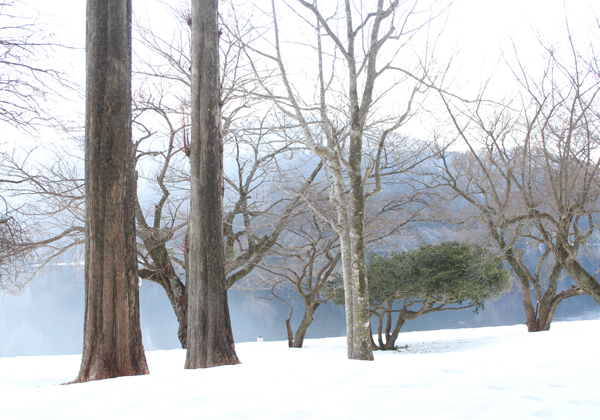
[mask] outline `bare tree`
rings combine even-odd
[[[187,205],[189,198],[189,166],[184,156],[189,154],[189,85],[190,81],[189,38],[190,11],[173,9],[179,25],[173,39],[161,39],[151,28],[138,23],[137,29],[143,44],[157,58],[150,63],[140,56],[137,73],[142,83],[135,98],[136,114],[135,122],[141,133],[137,144],[138,162],[146,161],[142,166],[138,163],[140,180],[156,185],[157,194],[154,198],[154,206],[147,207],[140,202],[136,214],[141,245],[140,250],[141,277],[158,283],[166,290],[179,322],[178,336],[185,349],[187,338],[187,289],[182,277],[187,277],[188,263]],[[278,130],[278,123],[267,116],[245,115],[243,111],[257,102],[243,94],[249,82],[240,59],[240,52],[226,30],[220,37],[221,53],[222,119],[223,125],[224,147],[228,163],[224,176],[225,196],[223,222],[225,248],[227,288],[233,287],[255,269],[278,239],[282,231],[303,204],[300,196],[281,196],[271,182],[270,167],[277,167],[278,160],[286,160],[299,149],[288,141],[278,141],[273,133]],[[305,181],[306,189],[318,174],[321,166],[315,163],[316,168]]]
[[[43,125],[53,125],[57,124],[47,100],[50,96],[60,97],[59,90],[70,86],[65,75],[58,68],[56,61],[51,59],[57,49],[64,49],[36,16],[37,10],[22,0],[0,0],[0,126],[12,126],[29,135]],[[24,181],[13,171],[15,162],[24,159],[24,155],[17,156],[14,152],[2,152],[0,159],[0,170],[3,174],[0,185],[3,209],[0,213],[1,226],[0,273],[0,289],[11,293],[20,292],[30,278],[26,273],[30,271],[31,239],[35,233],[28,230],[31,226],[18,210],[21,204],[12,197],[12,190]]]
[[[290,319],[286,320],[290,344],[290,347],[302,348],[307,331],[314,319],[315,312],[321,304],[328,302],[330,298],[322,295],[321,291],[333,273],[341,256],[337,234],[334,232],[315,215],[307,211],[303,216],[295,219],[293,223],[288,226],[281,241],[271,252],[272,257],[261,264],[261,268],[270,276],[272,285],[271,291],[273,295],[286,303],[293,310],[292,306],[276,294],[275,289],[292,285],[296,293],[300,295],[305,308],[303,318],[292,339],[293,331],[290,324]]]
[[[373,360],[370,342],[364,223],[365,200],[381,191],[381,178],[387,171],[395,171],[383,161],[389,134],[397,130],[413,115],[421,86],[414,70],[428,60],[425,56],[415,68],[398,63],[402,48],[432,19],[432,12],[419,22],[418,2],[392,1],[387,5],[381,0],[372,5],[348,0],[324,4],[299,0],[296,7],[289,7],[296,23],[301,23],[304,33],[311,33],[307,42],[288,41],[295,45],[294,54],[310,54],[314,66],[298,79],[297,64],[289,64],[282,44],[286,39],[274,0],[270,9],[271,31],[263,33],[256,32],[255,42],[244,42],[257,76],[265,69],[269,75],[277,74],[278,86],[268,80],[261,83],[258,95],[273,100],[280,113],[297,127],[296,134],[288,134],[309,147],[323,162],[329,184],[330,199],[337,210],[336,220],[328,220],[340,238],[342,266],[345,286],[348,351],[349,359]],[[386,93],[394,91],[407,95],[402,111],[382,116],[376,108],[385,102]],[[399,78],[386,86],[383,75],[397,74]],[[370,143],[374,152],[371,157],[362,153]],[[308,77],[314,89],[306,89]]]
[[[86,54],[87,81],[86,98],[86,246],[85,289],[86,301],[82,363],[76,383],[121,376],[147,374],[148,370],[144,352],[140,325],[134,204],[135,196],[134,161],[131,124],[131,1],[89,0],[87,4],[87,29]]]
[[[527,324],[530,331],[548,330],[557,305],[564,299],[586,292],[599,302],[599,288],[595,276],[584,269],[581,258],[587,242],[596,233],[599,191],[597,182],[599,161],[597,155],[599,134],[596,115],[597,99],[600,88],[593,69],[576,50],[570,36],[567,48],[569,58],[564,61],[559,46],[545,49],[547,64],[537,76],[518,61],[511,69],[519,90],[514,100],[495,102],[481,100],[462,102],[440,89],[440,96],[458,136],[469,148],[468,154],[446,154],[441,156],[442,182],[472,208],[488,236],[503,253],[523,286]],[[543,249],[536,264],[528,267],[523,258],[528,243]],[[558,282],[564,269],[578,285],[558,293]],[[532,287],[537,301],[535,306],[531,301]]]
[[[61,97],[59,90],[70,85],[63,73],[47,64],[41,64],[44,60],[48,61],[58,49],[64,49],[44,27],[35,16],[37,11],[22,0],[2,0],[0,4],[0,122],[9,124],[25,131],[34,130],[37,125],[54,125],[56,121],[51,112],[51,107],[46,101],[49,96]]]
[[[519,197],[519,192],[512,179],[511,172],[523,156],[519,149],[513,150],[504,148],[505,140],[501,138],[510,132],[511,123],[504,125],[499,117],[487,123],[481,119],[470,119],[477,128],[476,134],[468,134],[462,129],[461,134],[472,148],[468,153],[441,153],[439,163],[440,174],[438,179],[439,185],[448,188],[448,198],[455,201],[455,214],[446,214],[453,222],[462,224],[464,229],[468,229],[470,224],[484,234],[483,242],[499,250],[512,269],[523,291],[523,302],[528,330],[531,332],[548,330],[558,305],[565,299],[582,293],[581,288],[576,286],[558,293],[559,280],[561,279],[562,266],[552,260],[549,247],[545,249],[533,266],[525,259],[526,255],[535,258],[536,252],[529,249],[528,244],[533,243],[535,249],[540,242],[540,238],[531,232],[531,217]],[[532,290],[537,303],[532,302]],[[473,236],[478,234],[471,229]]]
[[[23,270],[24,259],[31,253],[26,249],[22,245],[29,242],[28,233],[15,216],[13,209],[10,208],[7,201],[4,197],[0,196],[0,203],[2,206],[0,212],[0,291],[9,293],[16,294],[23,290],[27,282],[22,280],[19,276]],[[0,183],[14,182],[14,179],[0,179]],[[3,160],[6,160],[6,154],[2,153]]]
[[[569,58],[562,58],[559,46],[545,49],[549,56],[548,65],[541,79],[534,79],[520,66],[516,74],[523,90],[522,130],[527,133],[521,150],[524,155],[523,166],[519,167],[514,176],[514,181],[518,188],[545,246],[549,248],[554,258],[582,289],[587,294],[600,304],[600,283],[596,280],[597,273],[588,272],[583,265],[580,256],[588,241],[598,230],[598,219],[600,199],[600,156],[600,136],[599,113],[600,81],[596,68],[584,60],[582,52],[577,51],[570,33],[566,49]]]
[[[271,295],[289,305],[293,313],[293,306],[282,297],[289,287],[301,297],[305,307],[303,318],[294,335],[290,323],[290,319],[286,320],[291,347],[302,347],[303,341],[320,305],[331,300],[332,296],[323,294],[323,290],[330,288],[329,283],[338,268],[341,254],[339,237],[327,221],[335,218],[336,209],[329,200],[326,180],[321,177],[301,196],[308,204],[302,212],[286,227],[278,242],[269,253],[269,257],[259,265],[271,283]],[[398,168],[407,167],[406,172],[400,173],[398,177],[388,176],[382,192],[368,201],[365,207],[365,244],[370,247],[371,252],[401,248],[406,245],[406,238],[416,236],[412,228],[418,229],[419,222],[429,221],[428,212],[431,206],[431,189],[410,178],[409,170],[410,162],[423,160],[422,145],[411,139],[412,148],[400,141],[395,142],[395,146],[400,146],[399,150],[388,149],[388,158],[396,161]],[[276,183],[286,186],[286,190],[290,191],[295,179],[302,179],[295,170],[290,172],[288,165]],[[372,150],[366,149],[364,154],[369,155]]]
[[[2,257],[9,263],[2,279],[2,283],[14,291],[19,291],[41,270],[51,262],[56,261],[66,256],[75,257],[79,246],[84,244],[84,202],[83,177],[79,171],[83,164],[82,158],[75,153],[70,153],[67,149],[46,147],[41,150],[16,150],[10,153],[4,152],[1,156],[0,175],[7,227],[4,247],[1,252]],[[46,163],[35,157],[36,154],[42,156]]]
[[[148,205],[148,197],[138,197],[136,216],[138,225],[140,277],[156,282],[165,289],[179,322],[178,336],[185,349],[187,338],[187,291],[185,283],[188,267],[188,240],[189,162],[185,155],[189,151],[188,130],[185,111],[169,108],[156,93],[154,97],[138,97],[135,103],[139,115],[135,122],[144,134],[136,143],[139,179],[155,187],[156,194],[151,196],[153,205]],[[228,133],[229,141],[225,144],[229,165],[224,175],[225,198],[223,218],[223,229],[225,248],[227,288],[233,287],[251,273],[277,241],[283,229],[295,216],[303,204],[298,194],[292,197],[281,195],[271,181],[273,167],[278,167],[277,160],[283,160],[297,149],[286,142],[270,141],[272,130],[266,122],[248,120],[243,127],[232,127]],[[315,169],[299,187],[299,191],[307,188],[319,173],[320,165]],[[156,121],[163,121],[164,133]]]
[[[139,277],[159,284],[165,291],[177,318],[179,326],[177,334],[183,349],[187,347],[187,324],[188,294],[181,275],[187,268],[183,256],[184,248],[178,253],[174,252],[177,248],[174,243],[182,237],[187,227],[187,213],[182,209],[189,199],[187,192],[172,197],[170,182],[175,185],[181,183],[168,177],[183,165],[181,148],[177,144],[177,137],[188,128],[184,120],[173,121],[173,115],[164,107],[157,107],[151,102],[142,102],[139,97],[135,104],[137,113],[141,114],[150,112],[161,119],[168,128],[165,149],[161,150],[154,143],[147,149],[143,147],[145,141],[153,139],[155,133],[138,121],[136,121],[147,133],[135,142],[136,162],[138,168],[146,164],[140,162],[150,157],[156,165],[151,165],[150,174],[147,178],[151,178],[159,192],[153,205],[144,205],[143,198],[136,189],[135,213],[137,225]],[[136,181],[142,176],[139,169],[136,173]],[[177,269],[178,264],[181,269]]]

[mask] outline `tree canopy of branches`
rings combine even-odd
[[[270,30],[253,32],[243,42],[257,76],[267,74],[269,78],[261,77],[259,89],[252,94],[274,101],[281,121],[290,127],[285,133],[286,137],[305,145],[322,160],[329,188],[330,201],[337,208],[334,218],[324,217],[339,236],[346,302],[348,357],[354,359],[373,360],[370,342],[364,223],[365,201],[382,191],[381,179],[387,174],[397,174],[412,167],[427,155],[424,149],[418,158],[405,163],[396,160],[388,147],[390,134],[398,130],[415,113],[422,90],[420,68],[430,66],[431,51],[427,49],[422,57],[411,62],[409,48],[404,49],[431,20],[436,12],[419,10],[419,2],[382,1],[362,2],[349,0],[321,3],[299,0],[288,6],[294,17],[295,29],[299,23],[307,40],[300,45],[287,31],[292,25],[285,26],[273,0],[268,15]],[[311,60],[303,60],[303,64],[314,63],[298,72],[298,61],[291,63],[282,46],[288,41],[296,44],[294,55],[305,54]],[[386,115],[376,111],[392,92],[403,98],[402,107]],[[306,89],[308,77],[314,89]]]
[[[2,210],[0,210],[0,292],[4,292],[16,294],[20,292],[26,283],[19,278],[25,258],[29,254],[28,250],[23,248],[23,244],[28,243],[27,232],[19,222],[12,214],[5,199],[1,197]]]
[[[330,299],[322,295],[321,291],[333,273],[341,256],[339,249],[339,243],[337,234],[329,229],[313,212],[306,211],[290,224],[282,234],[282,238],[270,253],[271,257],[261,263],[261,269],[272,277],[267,284],[271,285],[271,292],[274,297],[280,299],[291,307],[290,317],[286,321],[290,347],[302,348],[308,327],[313,323],[315,313],[321,304],[325,303]],[[302,299],[305,308],[303,318],[294,335],[290,322],[293,307],[286,301],[276,294],[276,289],[282,285],[284,289],[291,284],[294,290]]]
[[[512,269],[523,291],[523,303],[529,332],[548,330],[557,307],[564,299],[582,294],[582,290],[577,285],[559,292],[559,282],[561,278],[562,266],[554,260],[549,247],[545,247],[541,255],[536,252],[539,239],[530,247],[532,235],[531,218],[519,199],[519,192],[511,178],[511,166],[505,166],[508,157],[513,164],[524,156],[519,149],[502,151],[502,158],[492,141],[478,150],[464,153],[441,154],[439,184],[448,188],[449,200],[455,200],[455,214],[450,216],[455,222],[463,224],[464,229],[469,230],[474,234],[483,235],[484,241],[499,250]],[[538,258],[532,264],[524,259]],[[532,303],[532,291],[538,303]]]
[[[59,89],[67,85],[64,74],[45,63],[55,52],[55,48],[62,48],[44,28],[34,16],[37,11],[20,0],[1,0],[0,5],[0,121],[28,131],[41,124],[46,125],[54,119],[50,112],[50,105],[45,102],[49,95],[59,96]]]
[[[20,0],[0,0],[0,130],[5,134],[7,125],[17,128],[17,132],[30,134],[42,125],[54,125],[57,119],[52,115],[48,98],[52,96],[58,97],[60,89],[69,85],[64,74],[55,67],[57,61],[52,59],[53,54],[61,47],[36,16],[37,11],[25,2]],[[13,196],[13,191],[27,179],[20,176],[18,169],[24,159],[21,153],[2,151],[0,158],[0,199],[2,203],[0,214],[0,290],[12,293],[18,293],[31,277],[27,275],[20,276],[21,273],[31,271],[32,241],[36,233],[29,230],[33,226],[21,210],[21,201]]]
[[[476,311],[484,306],[484,302],[498,297],[510,287],[509,273],[503,266],[503,258],[492,254],[480,246],[454,242],[445,242],[435,245],[424,245],[415,250],[387,255],[372,254],[369,259],[369,280],[370,314],[378,318],[378,344],[373,343],[374,347],[384,350],[394,349],[398,335],[405,322],[429,313],[450,310],[457,310],[474,307]],[[333,282],[326,288],[326,293],[335,296],[334,303],[341,303],[339,292],[343,290]],[[393,314],[399,314],[394,326]]]
[[[150,27],[138,21],[137,28],[143,47],[152,53],[153,61],[140,57],[137,71],[140,87],[135,102],[136,118],[134,122],[141,133],[137,146],[138,154],[140,183],[150,184],[158,192],[153,198],[154,206],[147,206],[142,201],[148,197],[140,197],[136,214],[141,244],[140,251],[141,277],[159,283],[168,295],[179,322],[178,335],[184,349],[187,344],[187,314],[188,296],[183,277],[187,277],[189,263],[188,208],[190,183],[189,152],[189,122],[190,108],[189,95],[191,72],[189,10],[172,9],[176,22],[174,39],[163,39]],[[278,170],[278,160],[286,159],[298,149],[288,141],[272,141],[275,123],[255,112],[251,116],[243,112],[256,103],[251,97],[241,95],[249,81],[240,58],[241,51],[226,30],[220,37],[220,75],[224,153],[227,157],[224,178],[223,232],[225,245],[227,288],[233,287],[255,269],[269,250],[277,241],[282,231],[303,204],[299,196],[282,196],[269,181]],[[315,163],[315,168],[298,189],[302,191],[309,186],[320,171],[321,166]]]
[[[581,263],[587,242],[598,230],[598,172],[600,163],[598,152],[600,133],[597,114],[600,85],[594,60],[588,60],[575,47],[570,35],[565,49],[560,46],[543,47],[548,63],[537,76],[518,61],[511,69],[518,89],[514,99],[494,102],[484,99],[483,92],[477,101],[460,101],[440,88],[439,93],[457,135],[469,149],[466,154],[445,154],[441,159],[441,182],[468,204],[466,214],[477,220],[491,241],[504,255],[523,287],[527,324],[530,331],[548,330],[557,305],[566,298],[587,293],[600,303],[600,287],[593,273],[587,272]],[[527,243],[544,250],[534,269],[528,267],[522,260]],[[558,293],[558,283],[562,269],[578,284]],[[533,286],[537,306],[530,301]],[[544,265],[550,274],[542,277]]]
[[[50,262],[64,257],[77,258],[77,247],[84,244],[84,203],[83,176],[80,172],[83,163],[81,157],[71,151],[74,143],[68,142],[63,147],[36,149],[27,151],[18,149],[11,152],[1,152],[0,181],[5,207],[5,217],[10,228],[4,232],[10,236],[4,238],[5,247],[1,255],[13,263],[5,267],[11,271],[5,273],[4,281],[9,283],[13,291],[20,291],[30,279]]]
[[[523,72],[519,78],[528,106],[521,111],[520,123],[523,141],[519,150],[523,158],[511,175],[519,191],[521,199],[533,221],[536,238],[550,250],[555,260],[569,274],[582,290],[600,304],[600,286],[595,273],[588,272],[583,266],[580,256],[590,238],[598,232],[600,208],[600,118],[600,75],[594,62],[588,62],[575,50],[572,41],[567,46],[571,59],[561,59],[559,54],[548,49],[548,66],[540,81]]]

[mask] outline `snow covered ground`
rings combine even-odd
[[[76,378],[81,356],[53,356],[0,358],[0,418],[4,420],[53,419],[204,419],[208,420],[225,419],[346,419],[399,418],[415,420],[478,419],[600,419],[600,320],[553,323],[551,332],[529,334],[523,325],[502,327],[402,333],[398,344],[407,348],[392,352],[376,352],[374,362],[347,361],[344,338],[306,340],[304,349],[288,349],[286,342],[242,343],[236,346],[242,365],[190,371],[182,369],[186,352],[180,350],[147,352],[151,375],[139,377],[127,377],[67,386],[58,385]]]

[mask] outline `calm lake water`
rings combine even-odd
[[[82,349],[84,308],[83,269],[66,266],[61,266],[39,278],[20,296],[5,295],[0,297],[0,357],[71,354],[80,354]],[[253,294],[233,290],[228,293],[235,342],[256,341],[257,336],[263,336],[265,341],[286,340],[285,320],[289,315],[290,309],[280,301],[270,301],[255,299]],[[433,313],[406,323],[402,331],[430,330],[452,328],[467,328],[521,324],[525,321],[520,292],[514,291],[487,305],[485,309],[476,314],[470,309]],[[140,290],[142,332],[146,350],[172,349],[181,348],[176,335],[177,321],[166,296],[158,284],[144,282]],[[315,320],[308,331],[307,338],[317,338],[346,336],[344,308],[328,303],[320,306],[315,314]],[[553,320],[558,321],[600,319],[600,307],[589,296],[580,296],[562,301]],[[294,309],[291,326],[296,329],[303,315],[303,306],[300,299],[290,299]],[[397,343],[402,341],[402,333]]]

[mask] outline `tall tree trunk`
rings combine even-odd
[[[220,95],[217,0],[192,0],[192,125],[190,150],[191,172],[191,188],[189,234],[189,276],[187,280],[188,298],[188,342],[185,369],[202,368],[239,363],[235,350],[229,312],[225,279],[223,231],[223,148],[220,121]]]
[[[329,164],[331,170],[334,187],[331,191],[330,198],[336,209],[337,217],[337,226],[336,233],[339,235],[342,266],[345,307],[347,338],[347,354],[349,359],[354,359],[354,310],[353,287],[352,276],[355,274],[352,268],[352,245],[350,229],[349,206],[343,168],[341,162],[337,159],[330,159]]]
[[[336,208],[338,225],[337,232],[340,238],[340,244],[345,297],[345,305],[347,332],[347,350],[349,359],[366,360],[373,360],[369,325],[370,319],[366,271],[366,256],[364,244],[364,202],[359,163],[357,173],[348,194],[344,182],[342,167],[340,162],[332,161],[330,167],[334,184],[334,194],[332,201]]]
[[[86,66],[87,70],[86,102],[85,171],[86,199],[85,286],[86,299],[82,363],[76,383],[128,375],[148,374],[148,370],[144,352],[140,325],[134,205],[135,195],[134,162],[131,134],[131,0],[87,0]]]
[[[345,250],[350,252],[350,262],[349,273],[344,272],[344,282],[350,283],[350,295],[346,294],[346,303],[350,297],[352,317],[347,325],[347,329],[352,329],[352,339],[349,343],[349,358],[360,360],[374,360],[371,344],[369,324],[370,320],[369,307],[365,243],[364,238],[364,215],[365,203],[362,167],[362,151],[364,124],[371,104],[371,96],[375,79],[371,68],[376,60],[377,52],[370,49],[371,56],[368,61],[368,74],[365,84],[362,99],[359,103],[358,86],[358,78],[359,72],[354,52],[356,32],[353,27],[352,20],[351,1],[345,0],[347,40],[347,52],[346,57],[349,75],[350,129],[347,172],[349,187],[349,206],[346,210],[349,214],[349,246]],[[377,39],[377,29],[375,24],[372,35]]]
[[[349,280],[351,293],[350,297],[351,301],[352,323],[348,324],[348,328],[352,328],[352,337],[350,358],[360,360],[374,360],[369,337],[370,337],[369,322],[370,322],[366,256],[364,230],[364,214],[365,204],[362,169],[362,128],[356,121],[359,115],[353,115],[351,126],[348,175],[350,187],[350,205],[349,214],[350,232],[349,239],[350,245],[350,276]]]

